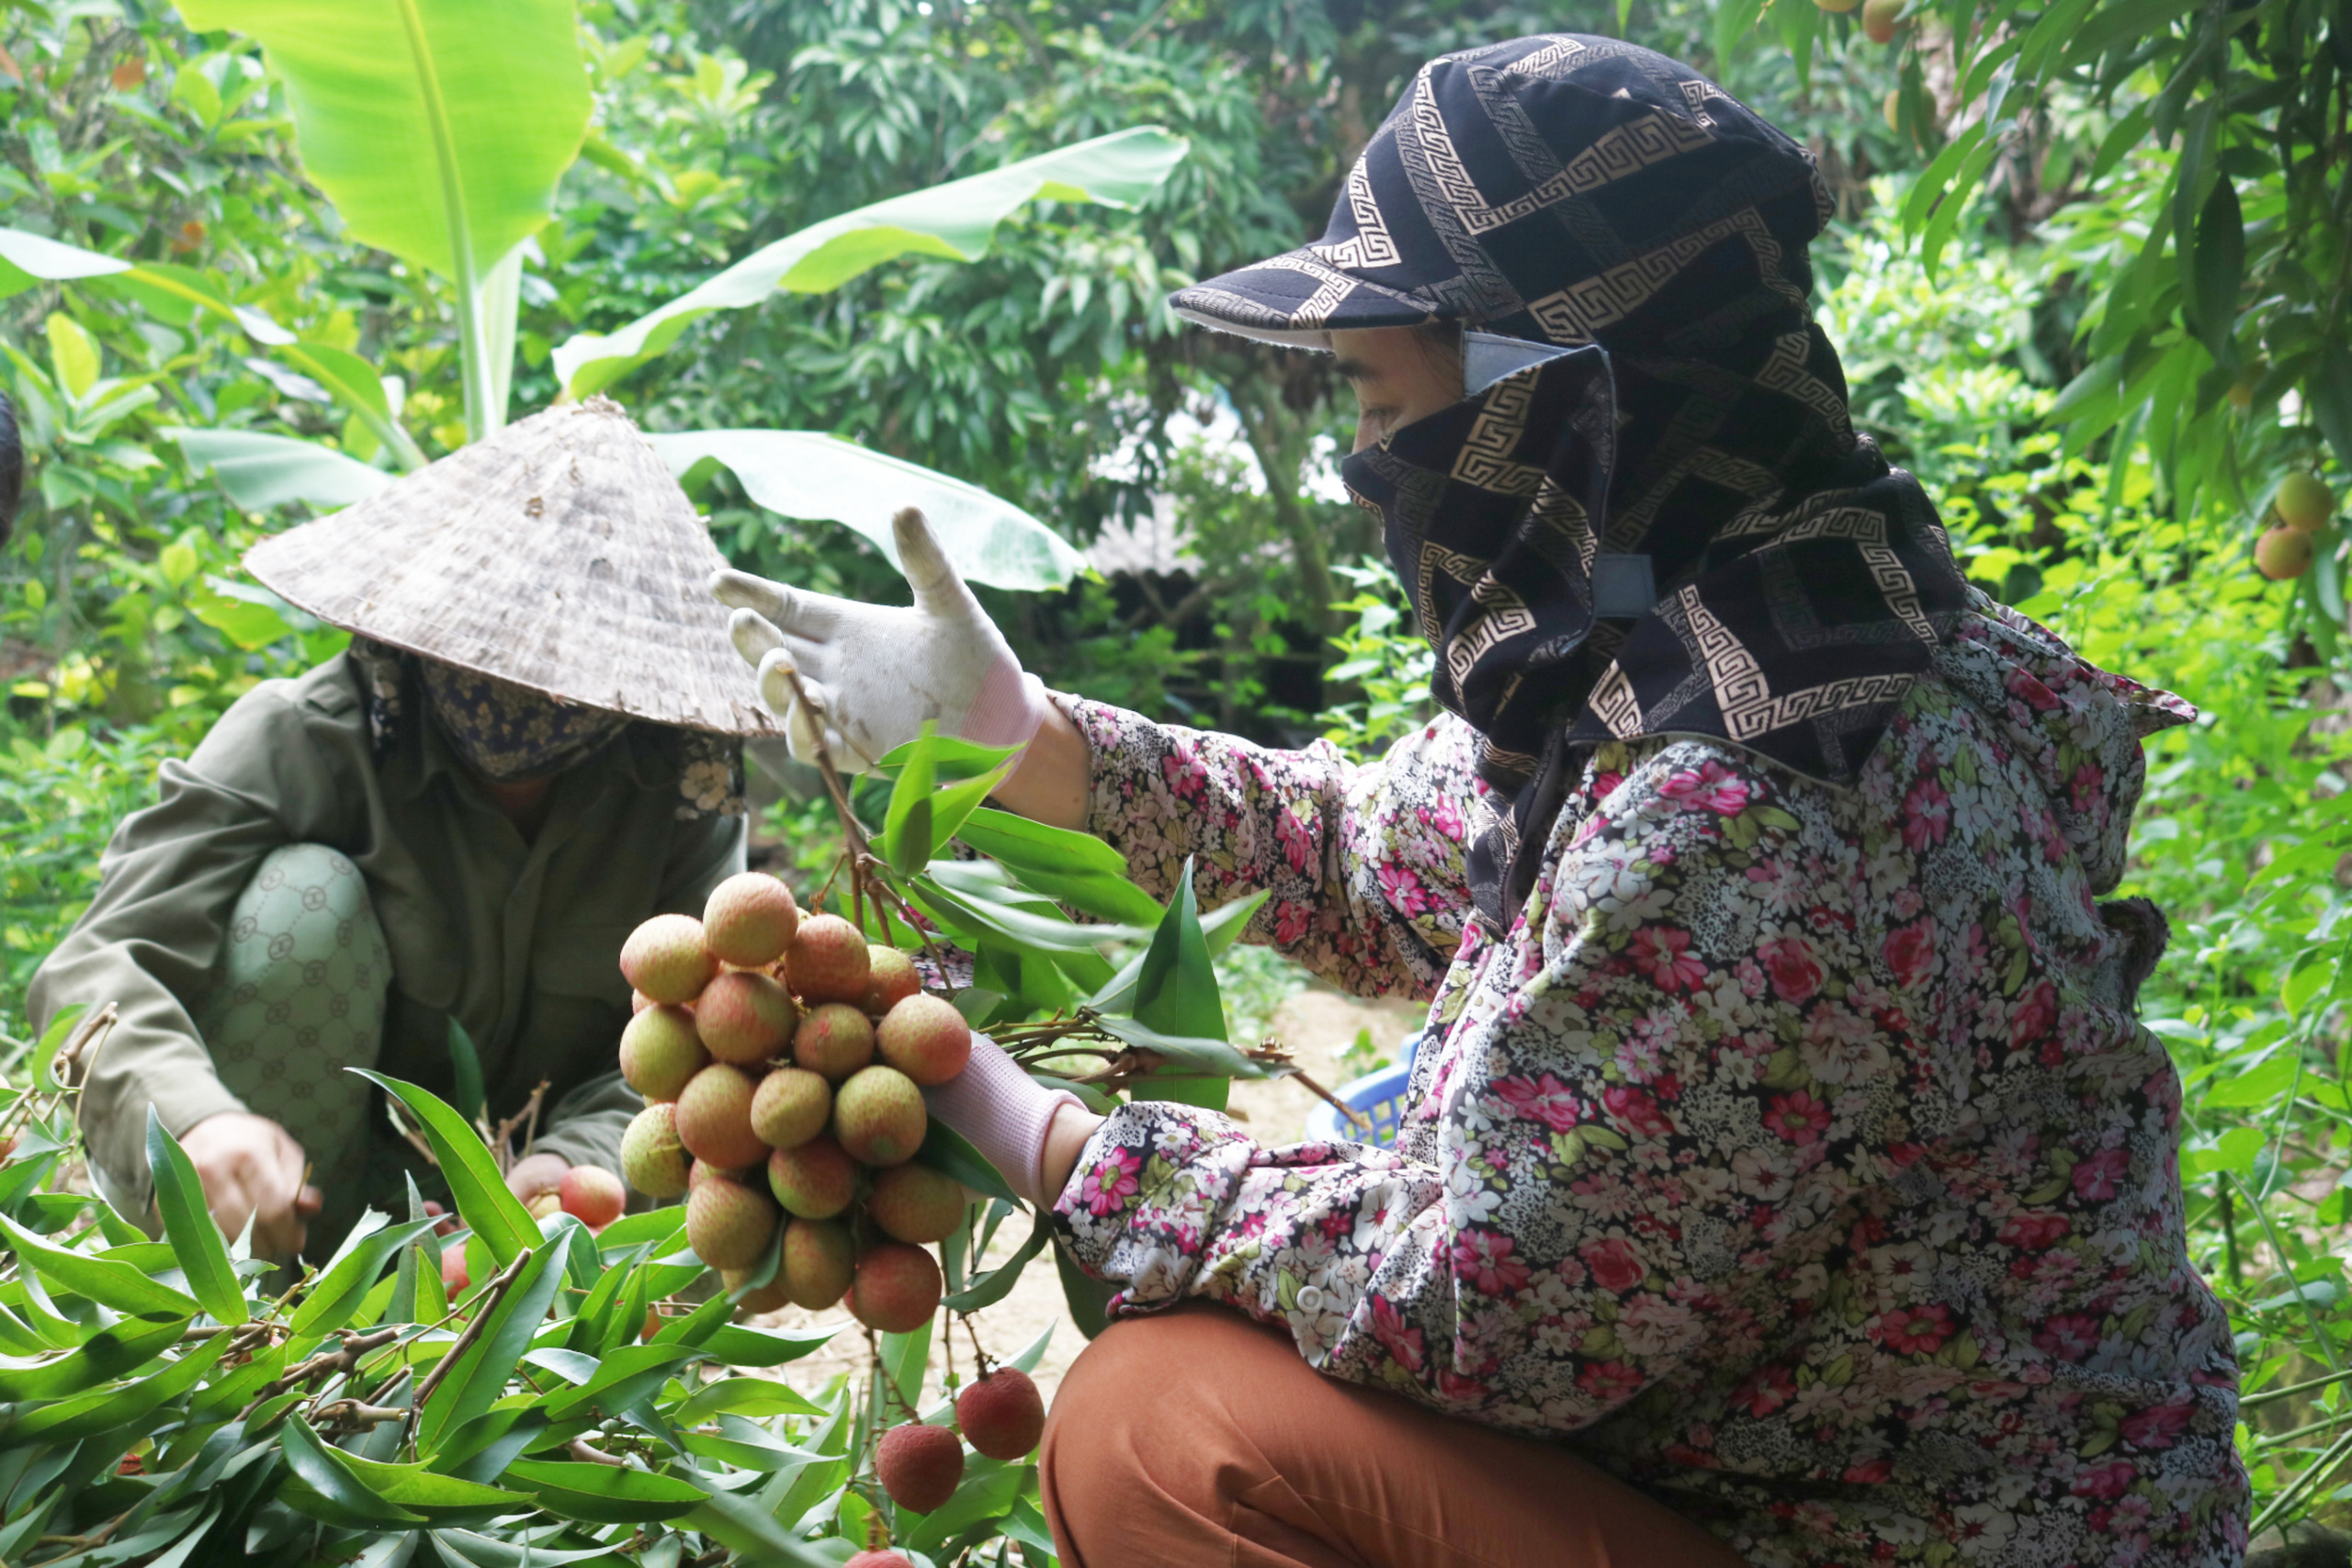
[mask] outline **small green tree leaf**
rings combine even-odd
[[[194,1317],[200,1308],[194,1299],[158,1282],[127,1262],[93,1257],[85,1253],[58,1247],[0,1215],[0,1229],[20,1259],[61,1289],[76,1293],[127,1315]]]
[[[561,1517],[601,1523],[653,1523],[679,1517],[708,1500],[712,1494],[684,1480],[665,1474],[584,1462],[517,1460],[509,1464],[503,1479],[534,1495],[542,1507]]]
[[[1014,1202],[1020,1201],[1001,1175],[965,1138],[934,1116],[928,1122],[924,1139],[913,1159],[952,1177],[969,1189]]]
[[[14,1403],[56,1400],[137,1370],[177,1342],[190,1320],[181,1316],[129,1318],[96,1332],[78,1348],[62,1353],[27,1357],[0,1357],[0,1402]]]
[[[204,1310],[223,1325],[246,1323],[250,1314],[244,1292],[229,1258],[226,1243],[207,1208],[201,1180],[177,1140],[164,1126],[153,1103],[149,1106],[146,1142],[156,1201],[167,1237],[191,1292]]]
[[[1043,1250],[1053,1233],[1047,1214],[1041,1210],[1035,1214],[1032,1232],[1014,1254],[997,1268],[975,1276],[967,1287],[944,1298],[942,1305],[956,1312],[976,1312],[998,1303],[1009,1293],[1028,1264]]]
[[[281,1428],[280,1445],[295,1475],[313,1493],[325,1500],[339,1517],[328,1520],[336,1524],[354,1519],[376,1527],[424,1525],[425,1518],[383,1498],[356,1473],[352,1458],[321,1440],[298,1413],[288,1417]],[[300,1502],[288,1498],[300,1508]]]
[[[425,1401],[418,1424],[419,1450],[436,1450],[441,1437],[484,1412],[503,1394],[508,1381],[544,1319],[562,1278],[562,1249],[549,1245],[532,1254],[495,1307],[480,1334]]]
[[[420,1120],[462,1219],[483,1241],[502,1268],[523,1251],[537,1247],[542,1238],[538,1224],[508,1189],[479,1132],[442,1100],[418,1086],[372,1071],[353,1069],[399,1100]]]
[[[378,1280],[385,1266],[403,1247],[430,1235],[436,1221],[431,1218],[391,1225],[381,1224],[383,1215],[371,1212],[379,1225],[363,1232],[357,1226],[311,1286],[289,1320],[292,1332],[298,1336],[326,1333],[348,1324]]]

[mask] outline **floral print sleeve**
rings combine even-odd
[[[2086,666],[2040,627],[1986,606],[1939,657],[1852,791],[1830,789],[1713,742],[1657,739],[1598,752],[1568,804],[1527,908],[1498,939],[1467,929],[1416,1065],[1408,1132],[1394,1150],[1312,1143],[1270,1149],[1212,1111],[1150,1102],[1121,1108],[1091,1140],[1057,1212],[1080,1263],[1120,1286],[1114,1311],[1208,1296],[1286,1328],[1312,1365],[1490,1425],[1557,1438],[1706,1524],[1758,1564],[2196,1562],[2228,1560],[2245,1545],[2246,1481],[2233,1449],[2235,1371],[2226,1319],[2186,1258],[2176,1156],[2179,1084],[2157,1041],[2132,1019],[2132,991],[2161,943],[2162,919],[2135,900],[2107,904],[2142,775],[2138,735],[2187,715],[2185,705]]]
[[[1359,995],[1428,994],[1448,967],[1468,914],[1464,813],[1477,784],[1471,766],[1475,736],[1460,720],[1446,716],[1399,740],[1381,761],[1352,766],[1327,741],[1293,752],[1260,747],[1232,737],[1156,724],[1106,705],[1064,697],[1061,701],[1093,749],[1091,827],[1126,857],[1133,878],[1158,897],[1170,893],[1187,858],[1193,858],[1195,890],[1204,909],[1264,889],[1272,895],[1247,933],[1253,941],[1271,943],[1339,987]]]

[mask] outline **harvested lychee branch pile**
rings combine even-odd
[[[865,1325],[900,1333],[922,1325],[941,1302],[943,1273],[925,1245],[944,1240],[965,1218],[965,1190],[955,1178],[912,1161],[928,1131],[922,1088],[954,1078],[970,1055],[971,1028],[952,1003],[922,992],[914,963],[896,948],[872,944],[844,918],[802,914],[784,882],[747,872],[715,888],[702,916],[659,915],[638,928],[622,949],[621,967],[637,993],[619,1054],[623,1077],[649,1103],[628,1128],[621,1158],[628,1185],[655,1199],[686,1196],[688,1243],[752,1312],[845,1303]],[[766,1279],[753,1277],[774,1248],[777,1261]]]

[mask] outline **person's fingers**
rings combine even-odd
[[[901,571],[913,592],[916,607],[931,615],[965,619],[980,614],[977,601],[944,552],[920,508],[908,507],[896,513],[893,520],[894,537]]]
[[[714,572],[708,581],[708,590],[715,598],[730,608],[750,610],[764,617],[773,617],[782,604],[783,586],[749,573],[729,569]]]
[[[323,1196],[320,1189],[313,1186],[304,1185],[296,1197],[294,1207],[296,1213],[305,1219],[315,1217],[322,1207]]]
[[[758,666],[766,654],[784,646],[784,637],[772,623],[753,610],[740,607],[731,614],[729,625],[730,639],[740,655],[749,663]]]
[[[844,602],[828,594],[806,592],[740,572],[725,571],[713,578],[713,594],[730,608],[752,610],[785,633],[818,638],[827,636],[840,621]]]
[[[820,752],[819,716],[825,701],[821,687],[805,678],[799,679],[797,694],[792,677],[797,672],[788,649],[778,649],[763,657],[756,680],[763,703],[785,720],[787,747],[796,760],[814,763]],[[801,694],[808,698],[807,705],[799,700]]]
[[[254,1201],[242,1183],[233,1174],[220,1173],[208,1188],[209,1212],[225,1237],[232,1244],[243,1235],[254,1212]]]

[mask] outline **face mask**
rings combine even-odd
[[[420,660],[427,705],[441,733],[470,770],[495,783],[519,783],[549,777],[580,761],[604,745],[629,722],[625,716],[596,707],[561,703],[524,687],[436,660]]]

